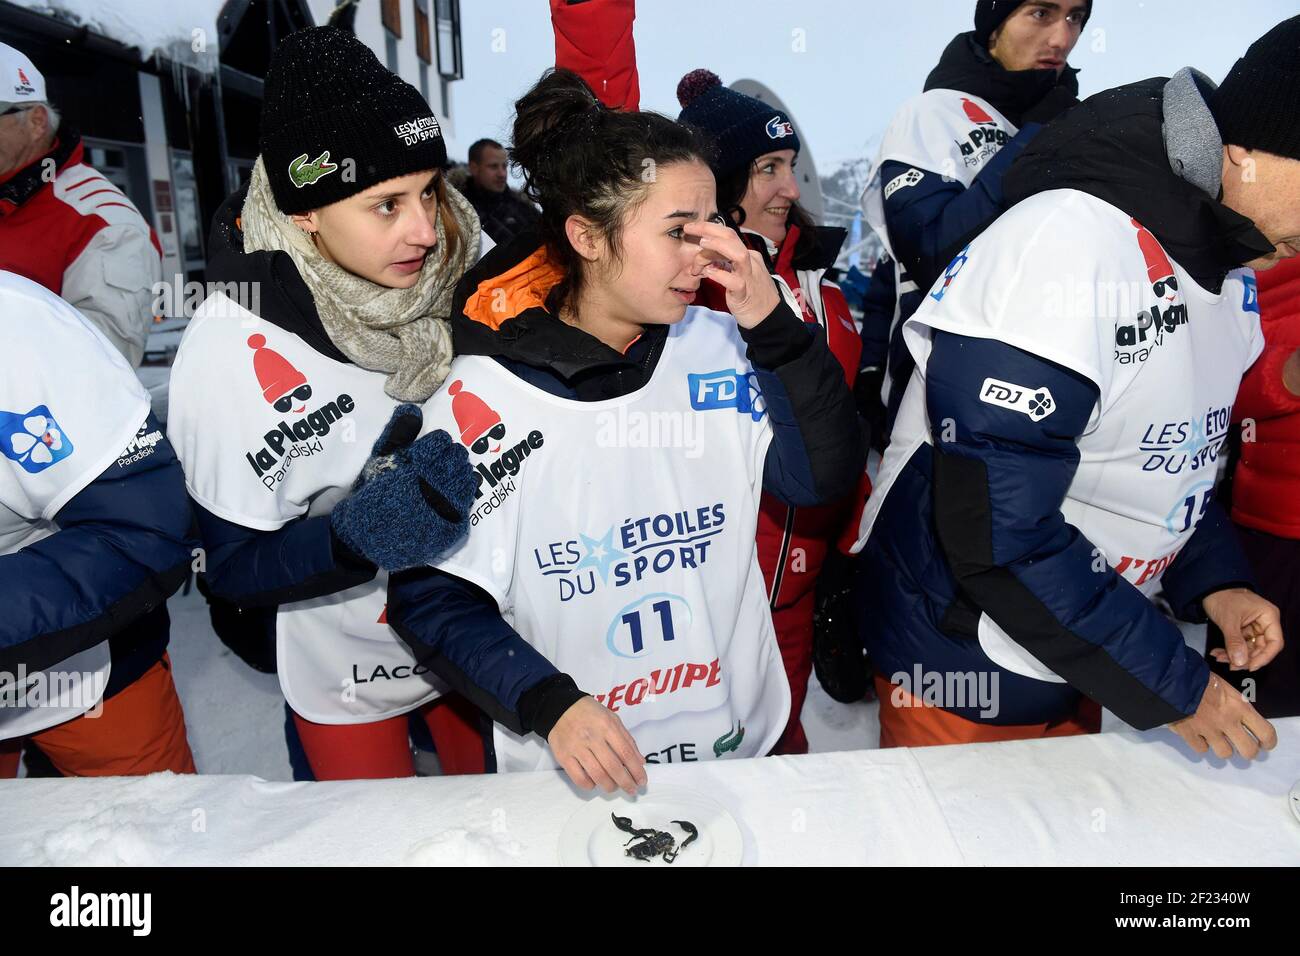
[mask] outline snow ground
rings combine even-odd
[[[293,780],[284,733],[284,703],[277,676],[254,671],[220,641],[211,627],[205,600],[195,588],[187,594],[177,594],[168,602],[172,623],[170,649],[174,677],[186,717],[189,739],[198,769],[201,773],[249,774],[273,781]]]

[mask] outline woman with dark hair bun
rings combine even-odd
[[[517,102],[512,155],[541,211],[540,231],[495,249],[465,275],[454,298],[452,325],[456,357],[446,387],[426,409],[432,427],[445,428],[467,448],[479,482],[467,539],[432,566],[393,576],[388,620],[431,667],[493,717],[491,748],[497,771],[563,768],[578,787],[634,790],[645,782],[644,764],[766,755],[785,728],[791,702],[754,547],[759,498],[765,488],[792,504],[813,504],[846,494],[860,475],[866,447],[842,372],[820,337],[801,321],[792,294],[720,219],[713,176],[695,132],[660,115],[609,110],[574,73],[553,70]],[[705,276],[726,289],[727,314],[692,305]]]

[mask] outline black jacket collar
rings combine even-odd
[[[796,269],[827,270],[832,268],[848,235],[847,229],[833,226],[816,226],[817,245],[815,252],[811,252],[806,256],[796,255],[793,264]]]
[[[848,234],[845,228],[833,226],[814,226],[813,231],[814,238],[804,250],[799,249],[794,228],[788,231],[786,237],[773,255],[769,249],[769,242],[760,234],[742,229],[739,234],[746,246],[760,253],[769,272],[775,273],[777,261],[790,243],[797,243],[790,265],[795,270],[828,270],[833,267]]]
[[[240,288],[258,289],[258,313],[260,318],[296,335],[318,352],[335,361],[352,364],[334,344],[324,329],[310,291],[288,254],[282,251],[245,253],[239,219],[248,192],[245,184],[227,198],[215,215],[209,237],[206,279],[210,282],[249,284]]]
[[[505,318],[495,330],[465,314],[467,299],[485,283],[489,283],[535,253],[541,245],[539,233],[529,230],[508,243],[494,248],[465,274],[458,286],[452,303],[451,320],[454,353],[458,355],[481,355],[503,359],[551,371],[567,382],[587,378],[596,371],[625,369],[639,364],[632,351],[624,356],[588,333],[564,322],[552,312],[550,298],[545,306],[534,306]],[[638,344],[666,338],[667,326],[648,326]]]
[[[1044,98],[1058,83],[1077,96],[1078,91],[1077,70],[1067,66],[1058,78],[1055,70],[1008,71],[976,40],[972,31],[956,36],[944,50],[938,64],[925,80],[924,90],[951,89],[981,97],[1017,127],[1021,126],[1024,113]]]
[[[1254,258],[1270,254],[1275,248],[1250,221],[1173,172],[1165,143],[1163,109],[1166,78],[1155,78],[1097,93],[1044,128],[1004,174],[1003,187],[1008,205],[1050,189],[1075,189],[1101,198],[1133,217],[1154,234],[1165,250],[1205,288],[1217,294],[1228,271]]]
[[[481,188],[474,179],[468,178],[460,191],[476,208],[481,205],[486,208],[491,208],[512,198],[517,198],[510,188],[497,192]]]

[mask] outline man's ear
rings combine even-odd
[[[573,214],[568,217],[565,222],[566,235],[570,244],[582,259],[592,262],[596,261],[602,253],[604,244],[594,223],[579,215]]]
[[[293,214],[289,217],[296,227],[309,234],[317,232],[319,228],[318,217],[317,211],[314,210],[303,214]]]
[[[29,111],[29,123],[34,138],[39,141],[44,139],[51,135],[52,127],[51,118],[48,108],[43,103]]]
[[[1229,180],[1244,184],[1256,182],[1258,174],[1256,167],[1257,162],[1254,151],[1237,145],[1227,144],[1224,147],[1223,188],[1227,190]]]
[[[987,42],[987,48],[992,56],[1002,31],[1002,26],[1000,25],[992,31]]]

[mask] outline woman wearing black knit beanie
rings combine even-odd
[[[781,276],[798,296],[806,323],[817,326],[853,389],[863,344],[840,287],[824,277],[833,266],[846,235],[842,228],[817,227],[799,203],[800,192],[795,171],[801,144],[793,125],[785,113],[759,100],[723,86],[717,74],[699,68],[682,77],[676,92],[683,108],[678,121],[702,130],[715,148],[711,163],[716,178],[718,207],[738,230],[747,245],[761,254],[770,272]],[[791,716],[774,754],[807,753],[809,744],[799,718],[815,658],[819,679],[832,695],[847,702],[860,699],[868,692],[868,671],[857,635],[845,612],[852,564],[836,547],[836,537],[854,527],[871,485],[865,475],[855,493],[841,501],[813,508],[793,508],[767,493],[762,500],[757,536],[759,560],[767,583],[775,628],[792,694]],[[725,311],[719,287],[705,282],[700,302]]]
[[[440,696],[442,688],[386,624],[387,572],[429,562],[465,534],[475,483],[465,450],[444,431],[424,433],[421,407],[443,383],[453,354],[447,318],[455,284],[480,255],[480,225],[472,208],[441,176],[447,155],[438,120],[418,91],[383,67],[372,52],[348,33],[324,26],[289,35],[277,50],[267,74],[258,159],[250,181],[219,210],[212,226],[208,278],[224,285],[195,312],[171,373],[169,433],[184,467],[205,547],[204,586],[233,625],[222,637],[255,666],[277,669],[290,712],[290,750],[300,738],[306,761],[295,761],[295,776],[320,779],[409,776],[413,771],[406,716],[418,711],[432,730],[445,773],[482,770],[483,754],[472,728]]]

